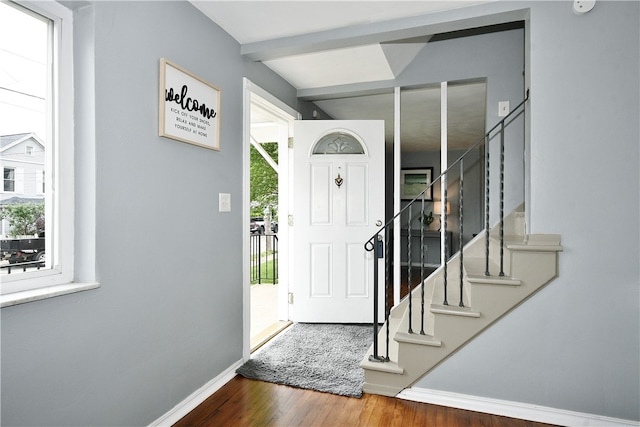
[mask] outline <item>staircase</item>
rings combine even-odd
[[[409,310],[409,294],[390,311],[387,321],[378,334],[378,342],[385,343],[387,339],[387,322],[389,337],[387,361],[372,361],[373,345],[360,365],[365,371],[364,391],[368,393],[393,396],[413,384],[443,361],[543,287],[558,275],[557,256],[562,249],[559,235],[525,235],[524,213],[521,207],[504,218],[504,226],[501,233],[498,224],[487,233],[480,233],[464,247],[462,291],[459,286],[460,268],[460,252],[448,260],[449,283],[447,294],[448,305],[444,304],[444,270],[442,266],[426,279],[422,285],[415,286],[410,294],[412,310]],[[487,262],[485,258],[487,235],[489,235],[489,275],[485,274]],[[504,235],[503,258],[500,262],[500,234]],[[424,286],[424,323],[421,327],[422,307],[422,286]],[[464,307],[459,306],[461,291]],[[499,275],[501,263],[504,275]],[[411,316],[412,333],[408,325]]]

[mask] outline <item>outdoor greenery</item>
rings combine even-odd
[[[257,284],[261,282],[268,283],[272,283],[275,274],[277,284],[277,271],[274,271],[275,266],[274,261],[272,258],[262,263],[259,268],[258,265],[253,265],[251,268],[251,284]]]
[[[252,145],[250,151],[250,213],[251,217],[260,217],[264,216],[265,209],[269,209],[272,215],[272,220],[277,220],[278,190],[278,175],[275,171]],[[267,153],[277,162],[278,156],[278,143],[263,143],[262,146]]]
[[[15,237],[23,235],[32,235],[44,231],[44,204],[24,203],[25,204],[5,205],[0,210],[0,218],[8,220],[11,227],[11,236]]]
[[[264,217],[266,211],[270,212],[272,221],[277,221],[278,195],[278,175],[275,171],[255,148],[251,145],[250,152],[250,217]],[[274,271],[277,265],[275,259],[277,254],[270,250],[258,254],[252,255],[250,276],[251,278],[251,284],[266,283],[273,283],[275,274],[277,283],[277,269]],[[278,143],[263,143],[261,145],[274,161],[278,160]],[[252,237],[263,238],[260,236],[252,236]]]

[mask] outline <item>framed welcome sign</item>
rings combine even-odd
[[[221,94],[218,88],[164,58],[160,58],[159,119],[159,135],[165,137],[214,150],[220,150],[220,110]]]

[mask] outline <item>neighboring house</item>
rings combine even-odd
[[[23,203],[44,203],[45,163],[45,146],[42,140],[34,133],[21,133],[23,134],[5,135],[0,136],[0,168],[3,174],[3,184],[0,190],[0,206],[5,205]],[[4,238],[8,236],[11,230],[7,220],[2,220],[0,227],[0,237]]]
[[[243,143],[243,76],[309,118],[314,107],[298,97],[298,91],[260,62],[252,62],[241,54],[259,47],[241,45],[188,2],[81,2],[61,2],[76,8],[74,15],[75,228],[77,281],[99,280],[100,288],[1,309],[1,425],[147,425],[196,403],[227,379],[243,361],[247,314],[243,297],[243,265],[248,215],[243,219]],[[639,174],[640,10],[638,2],[598,1],[592,12],[581,16],[572,12],[572,1],[533,1],[493,2],[396,22],[394,27],[362,24],[293,41],[327,43],[340,36],[367,37],[405,25],[439,25],[443,31],[454,31],[467,21],[482,22],[494,17],[526,16],[525,86],[532,89],[526,128],[530,145],[526,146],[528,232],[561,234],[564,250],[559,259],[559,277],[419,381],[422,387],[471,397],[491,411],[496,400],[549,408],[624,420],[637,427],[640,417],[640,293],[640,178]],[[158,137],[158,66],[160,57],[170,58],[218,87],[222,93],[220,152]],[[465,64],[442,72],[439,81],[464,78]],[[219,212],[219,193],[232,194],[231,212]],[[440,71],[447,63],[436,55],[427,66]],[[276,40],[267,47],[286,50],[291,40]],[[483,60],[470,51],[467,61]],[[288,2],[281,2],[284,23]],[[501,85],[498,74],[488,85]]]

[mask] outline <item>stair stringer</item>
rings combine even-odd
[[[498,277],[497,260],[499,253],[496,232],[490,232],[490,269],[492,276],[484,276],[484,266],[485,234],[478,235],[465,248],[463,287],[465,308],[457,307],[459,291],[449,293],[453,285],[449,285],[448,295],[449,305],[433,304],[425,312],[426,317],[425,336],[420,335],[419,316],[416,322],[416,312],[420,312],[421,287],[416,287],[412,292],[414,309],[412,322],[414,334],[407,334],[408,316],[408,297],[395,307],[390,318],[390,363],[368,362],[368,353],[360,366],[365,369],[364,392],[394,396],[403,389],[410,386],[457,351],[487,328],[519,305],[557,276],[557,252],[562,250],[559,235],[537,235],[521,236],[509,234],[504,250],[505,277]],[[442,267],[425,280],[425,296],[431,291],[433,301],[441,302],[443,273]],[[448,261],[449,283],[454,275],[455,288],[459,288],[459,254]],[[386,341],[381,336],[381,344]],[[482,263],[478,262],[481,253]]]

